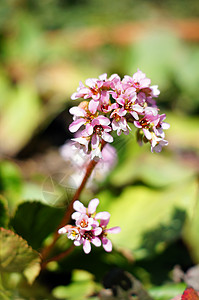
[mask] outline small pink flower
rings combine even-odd
[[[82,82],[80,80],[79,87],[77,88],[77,92],[73,93],[71,97],[72,100],[77,100],[75,99],[82,98],[86,99],[88,98],[89,90],[88,88],[84,86]]]
[[[126,118],[123,117],[124,114],[125,116],[125,111],[121,111],[118,107],[118,109],[116,109],[111,113],[110,118],[112,118],[112,129],[117,132],[118,137],[120,135],[123,130],[124,134],[129,134],[129,130],[131,130],[131,129],[127,123]]]
[[[77,226],[81,229],[86,230],[88,231],[92,229],[92,226],[94,222],[93,218],[87,217],[89,216],[85,214],[81,214],[79,218],[77,219],[76,220],[76,226]]]
[[[83,249],[86,254],[90,253],[91,249],[91,243],[97,247],[102,245],[104,249],[108,252],[112,251],[112,245],[111,241],[107,237],[107,233],[120,233],[120,227],[115,227],[107,229],[107,226],[109,222],[110,216],[109,212],[101,212],[96,214],[96,209],[100,201],[96,198],[90,201],[87,209],[78,199],[74,202],[73,206],[76,211],[72,214],[72,218],[76,220],[76,226],[67,225],[59,229],[58,233],[63,234],[67,233],[68,238],[74,241],[74,246],[79,246],[83,244]]]
[[[68,111],[73,115],[74,115],[74,120],[69,126],[69,130],[72,132],[76,132],[81,126],[86,124],[87,123],[91,122],[91,121],[94,117],[89,111],[77,106],[73,107]]]
[[[81,239],[81,237],[80,232],[78,228],[73,227],[69,229],[68,228],[68,232],[67,237],[72,240],[76,240],[77,241]]]
[[[116,99],[117,103],[121,105],[122,107],[120,110],[120,115],[126,116],[126,113],[130,113],[136,120],[140,119],[138,117],[138,113],[142,113],[143,112],[143,108],[138,104],[136,103],[137,97],[136,91],[135,88],[128,88],[127,90]]]
[[[146,74],[145,74],[141,71],[138,69],[139,70],[135,73],[134,73],[132,77],[126,75],[125,77],[124,75],[123,83],[133,87],[138,91],[141,89],[149,87],[151,83],[151,80],[148,78],[146,78]]]

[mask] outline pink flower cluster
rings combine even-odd
[[[71,216],[74,221],[75,219],[75,226],[71,225],[67,225],[59,229],[58,232],[60,234],[67,234],[68,238],[74,241],[74,245],[77,246],[83,244],[83,249],[86,254],[90,253],[91,249],[91,243],[97,247],[99,247],[102,245],[105,251],[110,252],[112,251],[112,245],[111,241],[107,237],[107,233],[119,233],[121,229],[118,227],[114,227],[107,229],[108,224],[110,219],[110,214],[107,212],[102,212],[96,213],[96,209],[100,201],[96,198],[90,201],[87,208],[78,200],[74,201],[73,207],[75,211]]]
[[[159,110],[156,105],[155,99],[160,93],[157,85],[151,86],[151,80],[147,78],[144,73],[139,70],[131,77],[126,75],[121,81],[119,75],[114,74],[107,78],[107,74],[99,75],[99,79],[95,78],[87,79],[84,85],[81,81],[76,93],[71,96],[72,101],[79,98],[85,99],[79,105],[71,108],[70,112],[73,116],[73,120],[68,129],[73,133],[80,129],[83,124],[85,128],[81,131],[81,135],[77,138],[73,139],[78,147],[84,150],[85,153],[91,153],[92,159],[98,159],[102,157],[101,150],[102,141],[109,143],[113,142],[112,132],[115,130],[118,136],[122,133],[129,134],[130,127],[127,123],[133,123],[138,130],[139,142],[150,142],[151,146],[151,151],[160,152],[163,146],[165,146],[169,143],[164,139],[165,135],[163,130],[169,128],[169,124],[163,122],[166,117],[166,114],[158,114]]]

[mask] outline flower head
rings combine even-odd
[[[163,121],[165,114],[159,115],[157,106],[154,98],[157,98],[160,92],[157,85],[151,86],[151,80],[147,78],[145,73],[139,70],[131,76],[125,75],[122,81],[117,74],[113,74],[108,79],[107,74],[100,75],[99,78],[90,78],[86,80],[86,87],[82,82],[76,92],[72,95],[71,99],[81,98],[85,100],[77,107],[71,107],[70,112],[73,116],[73,121],[69,128],[70,132],[75,132],[83,126],[85,127],[81,132],[81,137],[75,139],[75,143],[80,143],[82,149],[87,153],[91,153],[91,158],[97,160],[102,159],[102,143],[113,143],[112,131],[116,131],[119,136],[121,133],[128,134],[130,129],[128,123],[133,123],[139,132],[142,127],[145,142],[150,142],[152,146],[151,151],[153,152],[155,146],[158,145],[158,151],[169,142],[164,142],[164,129],[168,129],[169,125]],[[156,145],[153,144],[156,139]]]
[[[110,219],[110,214],[107,212],[100,212],[96,214],[96,209],[99,203],[99,201],[96,197],[89,202],[87,209],[79,200],[74,201],[73,207],[75,211],[71,216],[75,221],[75,226],[71,225],[67,225],[59,229],[58,232],[60,234],[66,234],[69,239],[73,240],[75,246],[79,246],[83,244],[83,249],[86,254],[90,253],[91,249],[91,244],[97,247],[102,245],[105,251],[109,252],[112,251],[112,245],[111,241],[107,237],[108,233],[120,233],[120,227],[115,227],[107,229],[108,224]]]

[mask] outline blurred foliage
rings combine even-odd
[[[199,1],[172,1],[168,0],[160,2],[156,0],[139,2],[130,0],[117,1],[75,0],[3,0],[0,4],[0,153],[2,160],[0,164],[0,226],[4,228],[0,235],[1,251],[0,256],[1,266],[0,297],[5,300],[18,299],[98,299],[98,291],[102,289],[104,276],[114,268],[120,268],[134,274],[147,288],[154,299],[163,300],[169,299],[183,292],[185,284],[174,282],[171,274],[175,265],[180,265],[183,270],[188,270],[193,264],[199,264],[199,247],[198,230],[199,226],[198,185],[199,141],[197,137],[199,125],[198,115],[199,109],[199,46],[198,41],[191,41],[167,25],[171,20],[183,18],[186,26],[186,20],[199,17]],[[165,133],[170,145],[160,154],[151,154],[148,145],[141,147],[136,144],[134,130],[130,136],[121,136],[113,143],[118,153],[118,164],[105,180],[93,188],[87,187],[81,196],[86,205],[92,197],[100,197],[100,211],[107,210],[111,213],[110,226],[122,226],[121,234],[111,236],[114,246],[113,253],[107,254],[101,248],[93,250],[87,257],[79,246],[67,257],[57,263],[50,263],[45,271],[40,272],[38,251],[52,240],[52,233],[58,225],[74,191],[74,187],[70,187],[66,177],[67,194],[60,187],[60,172],[66,173],[68,166],[60,157],[58,147],[69,137],[68,126],[72,119],[67,110],[74,104],[69,100],[72,93],[76,90],[79,80],[83,81],[89,77],[96,77],[105,72],[109,75],[115,72],[122,76],[133,73],[139,68],[152,80],[152,84],[158,84],[161,92],[157,102],[162,112],[167,111],[167,120],[172,127]],[[61,236],[54,249],[52,255],[56,255],[65,250],[71,243]],[[46,191],[51,176],[58,182]],[[61,202],[53,201],[53,197],[65,194]],[[132,28],[127,26],[130,22],[135,22]]]

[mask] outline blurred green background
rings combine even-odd
[[[161,93],[157,101],[161,113],[167,112],[167,120],[171,126],[165,135],[170,145],[159,154],[151,154],[148,145],[140,148],[136,143],[134,134],[127,137],[122,136],[113,144],[118,152],[118,164],[104,181],[83,191],[82,200],[86,203],[93,197],[98,197],[101,201],[99,209],[111,211],[111,226],[122,226],[122,232],[112,238],[116,249],[112,254],[107,254],[100,250],[94,251],[90,256],[83,259],[82,250],[78,249],[72,254],[72,259],[64,259],[55,269],[68,276],[76,269],[86,270],[93,274],[96,281],[101,282],[105,273],[115,267],[124,269],[135,275],[148,288],[154,288],[151,292],[156,299],[168,299],[177,293],[178,288],[169,294],[167,284],[174,284],[172,270],[179,264],[185,273],[190,267],[199,263],[199,217],[198,194],[199,146],[199,2],[195,0],[136,1],[132,0],[115,1],[79,0],[1,0],[0,6],[0,191],[8,205],[13,227],[16,232],[26,238],[32,247],[38,250],[41,246],[34,236],[29,237],[25,233],[19,217],[15,212],[18,205],[18,214],[23,213],[23,203],[34,200],[46,204],[44,193],[46,179],[53,177],[59,188],[59,174],[67,173],[70,167],[60,155],[59,149],[71,136],[67,128],[72,119],[68,112],[69,108],[77,103],[70,100],[70,96],[77,88],[80,80],[84,82],[85,78],[96,77],[103,73],[117,73],[122,77],[127,74],[131,75],[140,69],[159,87]],[[53,295],[59,299],[64,299],[70,293],[67,289],[56,287]],[[64,241],[60,241],[57,251],[65,247]],[[98,258],[99,264],[93,271],[93,262]],[[86,284],[93,280],[86,274]],[[158,290],[157,286],[162,286],[162,293]],[[89,292],[96,289],[89,286]],[[78,287],[74,280],[73,286]],[[71,197],[72,192],[66,195]]]

